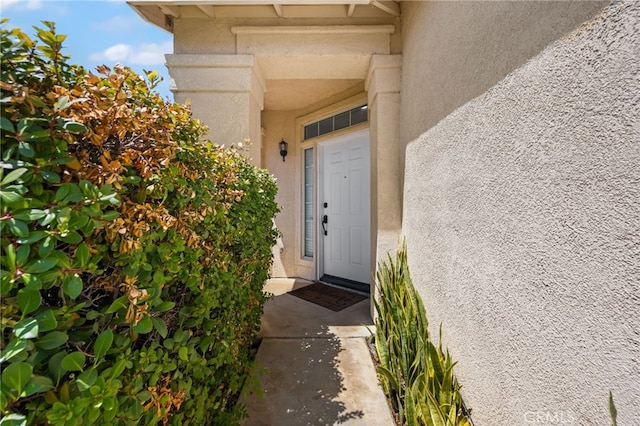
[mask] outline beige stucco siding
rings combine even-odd
[[[256,26],[277,26],[282,24],[282,20],[265,18],[254,19],[248,18],[231,18],[211,20],[207,19],[186,17],[174,20],[174,53],[179,54],[234,54],[246,47],[242,43],[238,44],[236,35],[232,32],[232,28],[245,25]],[[335,19],[329,20],[318,17],[319,18],[296,19],[286,19],[286,26],[310,26],[327,25],[329,21],[331,25],[380,25],[384,24],[399,25],[399,20],[393,17],[383,18]],[[397,30],[392,36],[388,45],[391,53],[398,53],[401,49],[401,33]],[[292,34],[289,38],[290,42],[301,41],[298,36]],[[283,47],[279,39],[272,46],[278,48]],[[339,45],[333,45],[334,48],[341,48],[343,43]],[[348,46],[349,41],[345,40],[344,44]],[[300,42],[298,46],[304,46]],[[353,41],[357,44],[358,40]]]
[[[276,200],[281,209],[276,218],[276,224],[281,233],[281,238],[278,245],[274,249],[274,262],[272,270],[272,277],[300,277],[308,279],[315,279],[315,268],[312,262],[301,261],[301,237],[299,229],[301,229],[300,216],[302,209],[300,197],[300,189],[301,147],[296,135],[295,121],[297,115],[292,111],[266,111],[261,114],[265,131],[263,151],[263,166],[269,170],[277,180],[278,186],[278,192]],[[288,142],[288,154],[283,163],[279,150],[279,142],[283,139]]]
[[[423,119],[408,131],[420,135],[407,149],[403,228],[408,240],[410,267],[416,285],[422,295],[435,333],[441,323],[445,342],[458,362],[457,373],[477,425],[567,424],[576,425],[608,425],[607,394],[612,390],[618,408],[620,424],[640,424],[640,125],[640,6],[634,2],[618,2],[552,44],[481,95],[452,112],[448,111],[465,100],[452,85],[459,84],[476,94],[492,82],[483,73],[493,63],[478,64],[478,81],[473,85],[473,72],[458,77],[442,63],[444,56],[434,58],[425,92],[414,96],[403,91],[403,106],[414,105]],[[480,6],[431,5],[431,12],[444,8],[465,10],[463,17],[476,12],[476,20],[490,22],[482,10],[494,8],[513,13],[514,6],[494,3]],[[416,78],[427,78],[419,71],[405,70],[404,87],[417,87]],[[430,85],[438,83],[450,88],[452,100]],[[442,9],[437,20],[441,27],[452,24]],[[501,37],[516,50],[521,43],[504,33]],[[429,131],[419,128],[444,118]],[[405,46],[416,54],[410,40]],[[454,80],[444,81],[443,72]],[[407,24],[403,31],[414,34]],[[419,97],[427,106],[418,106]]]
[[[236,54],[236,39],[234,34],[230,30],[231,26],[240,21],[236,20],[183,19],[176,19],[174,23],[174,52],[177,54]]]
[[[431,127],[458,107],[481,94],[551,43],[599,11],[608,2],[570,1],[404,1],[402,5],[403,62],[402,131],[403,140],[410,141]]]

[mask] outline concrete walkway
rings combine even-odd
[[[293,426],[300,425],[367,425],[393,426],[394,422],[385,397],[379,384],[366,340],[373,328],[370,313],[369,301],[365,300],[339,312],[335,312],[287,294],[290,290],[311,284],[311,282],[291,279],[271,279],[264,289],[276,296],[266,304],[262,320],[261,335],[263,339],[257,355],[258,367],[266,370],[258,374],[261,397],[258,392],[246,392],[240,401],[246,405],[250,417],[241,424],[246,426],[263,425]]]

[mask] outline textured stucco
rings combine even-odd
[[[402,6],[402,21],[403,85],[402,110],[405,117],[401,128],[403,140],[412,140],[457,108],[487,90],[550,43],[573,29],[600,10],[608,2],[582,1],[403,1]]]
[[[619,424],[640,425],[640,119],[640,5],[635,2],[613,3],[583,25],[554,42],[487,91],[453,112],[407,147],[403,231],[407,235],[411,273],[423,298],[435,333],[442,322],[444,341],[458,362],[457,373],[477,425],[519,425],[538,424],[609,425],[607,406],[608,392],[612,389],[619,414]],[[435,119],[433,113],[423,110],[427,124]],[[404,87],[418,87],[416,81],[403,80]]]
[[[367,91],[369,112],[371,151],[371,194],[372,198],[371,231],[374,236],[372,247],[372,258],[375,262],[379,259],[386,259],[389,252],[393,252],[397,246],[401,230],[402,181],[403,173],[401,166],[403,151],[398,149],[399,139],[398,125],[400,114],[401,64],[402,57],[398,55],[373,55],[365,85]]]
[[[201,120],[209,129],[206,138],[223,145],[237,144],[249,139],[250,143],[247,154],[253,165],[260,165],[261,153],[260,112],[263,108],[265,84],[253,57],[249,55],[216,55],[172,54],[166,56],[168,68],[175,85],[174,94],[177,102],[190,102],[194,116]]]
[[[227,54],[238,53],[236,36],[232,33],[232,27],[247,25],[256,26],[275,26],[284,24],[281,19],[251,18],[217,19],[213,20],[207,19],[199,19],[185,18],[175,20],[174,37],[174,53],[179,54],[193,53],[200,54]],[[285,21],[287,26],[302,26],[325,25],[329,22],[333,25],[365,25],[398,24],[398,19],[389,16],[388,17],[347,19],[333,19],[329,21],[325,18],[319,17],[311,19],[289,19]],[[397,30],[391,37],[390,48],[393,53],[397,53],[401,45],[401,35]],[[293,35],[290,39],[296,39]]]
[[[296,175],[297,168],[299,168],[300,146],[296,139],[295,130],[295,113],[291,111],[263,111],[262,116],[262,121],[265,132],[263,140],[263,167],[269,170],[276,179],[278,184],[278,192],[276,200],[282,211],[276,216],[275,223],[281,234],[279,244],[274,247],[274,262],[271,273],[275,277],[293,277],[298,276],[310,279],[315,279],[315,270],[311,268],[303,268],[299,271],[296,265],[296,259],[300,257],[300,249],[298,239],[299,234],[295,216],[299,209],[300,203],[297,189],[299,185]],[[288,155],[283,162],[279,150],[279,142],[283,139],[288,142]]]

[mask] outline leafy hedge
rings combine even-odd
[[[4,20],[1,30],[1,137],[0,190],[1,274],[1,424],[203,424],[232,424],[242,413],[233,400],[243,385],[250,367],[250,349],[256,335],[265,298],[261,290],[271,262],[271,247],[276,241],[271,219],[277,211],[275,182],[266,172],[251,167],[239,153],[198,141],[205,130],[184,106],[167,104],[152,91],[159,79],[153,72],[144,79],[125,67],[99,67],[97,76],[69,63],[60,50],[65,37],[56,33],[52,22],[36,29],[39,42],[34,42],[19,29],[8,30]]]

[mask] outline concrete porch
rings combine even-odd
[[[375,425],[386,426],[395,424],[384,395],[378,381],[366,340],[373,328],[370,312],[369,300],[364,300],[337,313],[286,293],[291,290],[311,284],[310,280],[272,279],[265,285],[265,290],[275,295],[265,306],[260,334],[263,339],[257,355],[258,373],[262,397],[256,392],[245,392],[240,401],[246,405],[249,416],[242,425]]]

